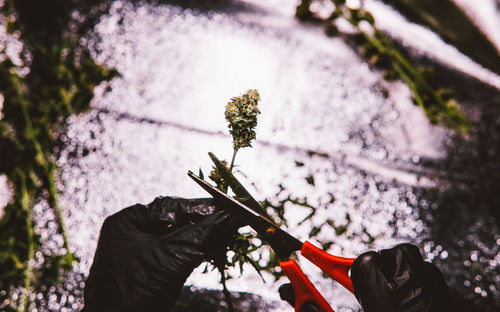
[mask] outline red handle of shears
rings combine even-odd
[[[309,302],[313,302],[320,307],[323,311],[328,312],[335,312],[330,306],[329,304],[305,275],[297,264],[294,259],[290,259],[286,261],[280,262],[280,266],[285,273],[289,279],[293,287],[295,295],[295,311],[299,312],[301,308],[305,303]]]
[[[328,253],[306,241],[302,247],[301,254],[317,266],[324,272],[337,281],[352,293],[355,293],[348,273],[355,258],[346,258],[334,256]],[[294,260],[292,259],[286,261],[280,262],[280,266],[283,270],[291,282],[295,293],[295,311],[300,311],[301,307],[308,302],[313,302],[326,312],[335,312],[328,303],[305,275]]]
[[[349,272],[355,259],[356,258],[347,258],[335,256],[328,253],[321,249],[306,241],[303,245],[301,252],[302,255],[317,266],[324,272],[338,282],[352,293],[354,294],[354,289],[351,280],[349,276]]]

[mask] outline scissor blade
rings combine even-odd
[[[235,216],[242,226],[246,224],[250,226],[265,239],[274,251],[280,260],[288,260],[293,252],[302,249],[303,243],[293,236],[281,229],[271,221],[250,208],[210,185],[205,181],[201,179],[190,171],[189,170],[188,175],[219,202],[220,206]]]
[[[211,158],[222,177],[228,184],[236,195],[237,197],[242,198],[238,200],[261,215],[272,221],[271,217],[267,213],[262,207],[258,201],[254,199],[251,195],[229,170],[213,153],[209,152],[209,157]]]

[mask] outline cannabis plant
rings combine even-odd
[[[243,201],[249,197],[247,191],[238,183],[230,182],[236,179],[228,179],[221,170],[223,165],[231,173],[234,166],[237,152],[242,148],[247,147],[251,147],[251,143],[256,137],[257,118],[260,113],[258,106],[260,99],[259,91],[251,89],[242,95],[234,97],[227,103],[225,110],[225,117],[228,123],[228,127],[233,141],[233,152],[230,164],[225,160],[219,161],[215,155],[209,152],[209,154],[214,163],[213,169],[210,173],[209,178],[215,183],[217,188],[226,193],[231,189],[235,194],[237,199]],[[232,309],[231,297],[225,283],[226,279],[232,277],[227,274],[226,268],[238,265],[242,273],[244,263],[249,263],[259,272],[260,268],[252,259],[248,254],[260,248],[254,243],[255,237],[252,233],[239,233],[230,249],[234,252],[233,256],[229,259],[225,259],[226,263],[214,263],[221,273],[221,280],[229,307]],[[204,176],[200,168],[200,178]]]

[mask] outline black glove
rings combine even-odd
[[[472,311],[463,297],[455,290],[447,285],[440,270],[432,264],[424,261],[417,247],[410,244],[401,244],[389,249],[385,249],[378,252],[371,251],[363,254],[354,261],[351,271],[351,278],[356,296],[360,302],[365,312],[442,312],[451,311],[455,312]]]
[[[283,300],[287,302],[293,307],[295,307],[295,295],[293,287],[291,283],[287,283],[280,286],[278,292],[279,290],[280,298]],[[302,306],[299,312],[323,312],[323,310],[318,306],[312,302],[307,302],[302,305]]]
[[[90,312],[101,311],[111,312],[116,311],[169,311],[173,306],[186,279],[201,262],[208,258],[225,257],[226,246],[237,231],[227,212],[217,211],[212,199],[185,199],[167,197],[155,199],[149,206],[137,205],[129,207],[107,218],[102,227],[94,259],[84,291],[85,306],[82,311]]]

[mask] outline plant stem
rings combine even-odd
[[[404,82],[406,82],[410,89],[413,93],[418,106],[420,106],[425,113],[428,114],[428,112],[421,97],[415,84],[411,79],[404,71],[397,62],[393,62],[393,67],[398,73]]]
[[[229,312],[235,312],[232,300],[232,296],[226,285],[225,271],[221,269],[220,274],[221,272],[221,282],[223,286],[223,291],[225,298],[227,305],[228,303],[228,308]],[[229,170],[231,173],[234,166],[235,159],[238,149],[239,148],[234,148]],[[228,185],[227,191],[229,191],[229,187]],[[227,264],[227,259],[225,261]]]
[[[25,277],[23,286],[25,291],[21,304],[23,307],[23,311],[27,311],[29,302],[28,298],[30,285],[32,276],[32,270],[31,261],[33,257],[34,253],[33,232],[33,228],[31,219],[30,198],[27,188],[26,183],[26,176],[22,173],[20,173],[21,191],[21,207],[25,212],[26,220],[25,218],[27,233],[27,255],[26,266],[24,272]]]
[[[65,229],[62,211],[58,205],[57,196],[57,190],[55,185],[54,176],[56,165],[49,159],[45,155],[39,142],[36,137],[26,103],[24,102],[22,104],[24,118],[26,123],[26,139],[32,142],[33,147],[35,148],[36,154],[35,158],[40,166],[44,169],[49,194],[48,203],[54,209],[61,234],[63,238],[63,242],[66,252],[67,264],[71,265],[73,258],[69,248],[69,242],[67,237],[67,233]]]
[[[364,31],[360,27],[358,18],[353,18],[351,14],[347,14],[347,10],[342,9],[345,4],[339,2],[333,1],[337,7],[335,12],[337,15],[333,18],[341,17],[348,21],[351,25],[355,27],[359,33],[363,35],[370,45],[376,49],[379,53],[384,54],[391,58],[392,69],[398,73],[401,80],[408,85],[414,96],[416,103],[422,108],[429,119],[433,123],[439,122],[448,128],[462,132],[466,132],[468,128],[467,123],[467,119],[459,108],[455,109],[451,108],[447,101],[431,86],[421,72],[414,67],[394,46],[391,39],[377,28],[375,27],[373,19],[371,23],[375,34],[372,35]],[[444,114],[448,118],[448,122],[444,122],[442,117],[436,118],[435,109],[437,109],[437,114]],[[302,1],[300,6],[309,6],[310,2],[306,1]]]
[[[234,166],[234,163],[236,155],[239,149],[240,148],[234,148],[232,158],[229,169],[229,170],[231,173]]]
[[[51,169],[48,169],[49,194],[49,202],[51,202],[51,205],[55,211],[61,234],[63,238],[63,243],[66,250],[67,265],[70,266],[73,261],[73,255],[70,251],[69,241],[67,235],[64,222],[62,211],[58,203],[57,196],[57,190],[55,184],[54,176],[55,172],[55,165],[53,165]]]
[[[232,296],[226,285],[225,272],[223,271],[221,271],[221,282],[223,286],[223,293],[225,297],[226,303],[228,304],[228,308],[229,312],[236,312],[232,301]]]

